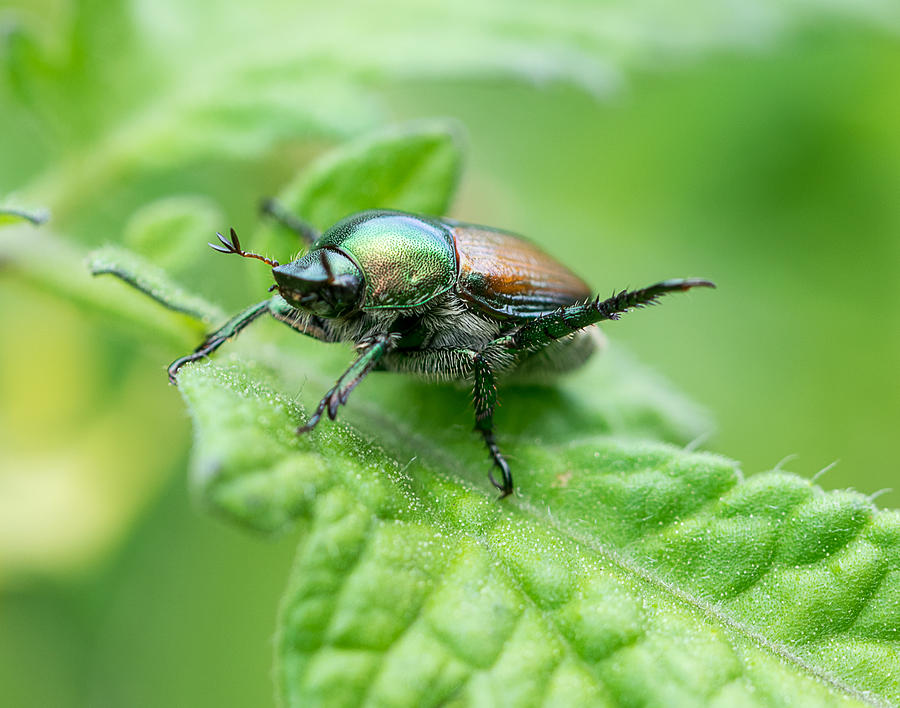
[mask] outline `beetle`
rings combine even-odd
[[[333,420],[356,386],[372,371],[401,372],[440,381],[463,381],[471,383],[476,429],[481,435],[501,478],[488,471],[490,482],[506,497],[514,491],[511,471],[495,440],[493,418],[499,377],[562,373],[582,365],[596,349],[596,340],[586,328],[600,321],[617,319],[627,310],[653,304],[664,294],[715,285],[704,279],[670,279],[638,290],[623,290],[605,300],[595,296],[582,279],[530,241],[509,231],[453,220],[390,210],[366,210],[349,216],[321,234],[274,202],[268,202],[263,209],[301,236],[309,247],[303,256],[286,264],[243,250],[233,228],[229,240],[217,233],[221,245],[209,244],[217,251],[260,260],[271,266],[277,294],[242,311],[213,333],[192,353],[173,362],[167,370],[172,383],[177,383],[177,373],[184,364],[206,357],[265,313],[303,334],[327,343],[353,342],[358,357],[323,397],[298,434],[311,431],[326,413]]]

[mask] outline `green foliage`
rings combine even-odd
[[[327,386],[329,361],[321,345],[286,333],[278,349],[243,349],[255,363],[188,365],[178,381],[196,428],[191,473],[196,498],[213,513],[261,533],[304,529],[295,566],[281,609],[276,646],[278,691],[287,705],[381,703],[408,705],[491,702],[530,706],[538,697],[560,704],[847,704],[899,700],[895,645],[900,624],[894,579],[900,565],[900,514],[877,511],[867,498],[852,492],[824,493],[808,481],[777,470],[743,481],[735,462],[656,441],[684,444],[707,425],[702,415],[619,353],[607,356],[561,388],[509,387],[501,393],[504,409],[497,425],[520,484],[516,497],[499,503],[485,478],[488,461],[468,428],[467,392],[388,376],[367,383],[346,411],[353,425],[327,424],[300,438],[294,431],[305,415],[301,402],[280,392],[303,389],[302,399],[312,399]],[[375,204],[398,207],[439,202],[451,194],[458,160],[448,157],[450,135],[431,127],[379,135],[321,161],[295,184],[340,186],[332,196],[332,214],[344,214],[340,194],[355,194],[383,175]],[[403,179],[409,164],[434,177],[416,185]],[[140,268],[119,253],[113,261]],[[292,355],[295,346],[312,355]]]
[[[0,50],[0,97],[8,98],[13,110],[0,118],[0,128],[32,135],[38,125],[40,136],[14,145],[9,185],[18,185],[25,176],[15,171],[53,166],[40,185],[40,197],[60,214],[70,215],[87,187],[97,191],[134,172],[165,169],[201,160],[258,156],[287,140],[345,137],[375,125],[390,113],[373,91],[385,81],[437,77],[517,78],[536,83],[563,81],[600,96],[620,88],[629,69],[733,47],[756,46],[786,30],[821,15],[897,20],[896,6],[888,0],[871,0],[862,7],[850,0],[838,0],[812,14],[805,2],[739,2],[728,5],[702,0],[668,10],[652,3],[598,5],[573,1],[523,8],[513,0],[483,4],[398,0],[377,4],[343,0],[318,7],[270,0],[224,12],[211,0],[183,3],[161,1],[137,10],[124,0],[101,3],[72,0],[69,20],[49,27],[33,21],[28,3],[8,16]]]
[[[91,254],[86,265],[84,255],[76,247],[47,228],[18,224],[0,230],[0,258],[4,262],[6,275],[70,304],[91,315],[98,316],[106,323],[111,321],[123,325],[142,338],[153,332],[149,340],[185,346],[202,332],[206,321],[221,319],[221,310],[174,284],[164,272],[136,254],[120,247],[108,246]],[[114,273],[181,314],[165,312],[138,293],[125,291],[111,282],[92,280],[89,268],[95,273]]]
[[[302,172],[279,196],[280,201],[320,229],[325,229],[351,213],[383,205],[406,210],[414,213],[443,214],[449,210],[451,197],[456,187],[461,167],[460,139],[451,124],[436,122],[415,124],[365,136],[325,155]]]
[[[125,227],[122,240],[124,245],[172,273],[181,273],[189,266],[208,256],[206,244],[211,234],[220,228],[224,218],[217,204],[207,197],[181,195],[159,199],[138,209],[131,217]]]

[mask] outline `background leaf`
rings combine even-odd
[[[434,122],[400,126],[361,138],[327,154],[304,170],[279,196],[284,204],[320,229],[326,229],[351,213],[374,208],[391,208],[426,214],[446,214],[459,179],[462,158],[458,126],[445,122]]]
[[[0,231],[0,258],[7,276],[78,307],[92,316],[124,325],[141,336],[183,346],[204,329],[199,319],[220,320],[222,311],[176,285],[164,272],[127,250],[112,245],[88,255],[47,228],[20,225]],[[145,295],[126,290],[111,282],[93,279],[90,274],[115,273],[181,313],[168,312],[149,301]]]
[[[732,47],[754,48],[815,16],[850,17],[898,26],[896,5],[885,0],[837,1],[811,11],[805,2],[734,3],[727,6],[703,0],[669,13],[654,3],[599,6],[571,1],[524,11],[510,0],[490,4],[395,1],[377,6],[346,0],[319,7],[273,0],[222,14],[212,2],[161,2],[137,8],[121,0],[101,12],[92,0],[72,2],[72,21],[38,31],[39,22],[14,21],[6,37],[6,92],[22,104],[11,117],[16,128],[33,123],[35,111],[70,159],[39,182],[39,195],[61,215],[71,214],[88,188],[99,190],[135,171],[156,170],[202,159],[259,155],[288,139],[342,138],[369,128],[388,114],[372,90],[385,81],[442,77],[515,78],[539,84],[564,81],[597,96],[608,95],[624,84],[626,70],[661,65]],[[17,145],[17,167],[36,157],[42,145]],[[26,4],[17,15],[33,20]],[[31,175],[18,175],[12,187]],[[203,33],[184,30],[202,26]]]
[[[126,225],[122,240],[125,245],[171,273],[184,273],[187,267],[207,258],[209,254],[207,243],[215,232],[222,229],[225,220],[218,205],[209,198],[195,195],[174,195],[149,203],[134,213]]]

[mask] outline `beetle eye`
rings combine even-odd
[[[272,269],[279,292],[285,300],[296,307],[327,318],[335,318],[343,316],[358,308],[363,288],[363,279],[359,268],[343,253],[330,249],[315,249],[296,261]]]

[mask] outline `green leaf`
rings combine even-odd
[[[296,565],[282,607],[276,649],[279,691],[286,704],[374,702],[401,705],[490,702],[583,704],[836,703],[898,701],[896,643],[900,614],[896,601],[900,537],[900,515],[876,511],[869,499],[851,492],[825,494],[809,482],[778,471],[743,480],[735,463],[712,455],[691,453],[680,447],[710,429],[705,414],[614,348],[560,385],[503,387],[496,429],[519,484],[516,497],[499,503],[485,476],[489,465],[481,443],[473,434],[468,392],[393,376],[371,376],[342,415],[342,421],[298,438],[294,430],[306,418],[301,400],[313,404],[343,366],[328,348],[279,327],[280,346],[261,348],[246,334],[233,350],[256,364],[188,365],[178,381],[194,421],[195,441],[191,472],[194,494],[212,513],[264,534],[304,530]],[[369,140],[329,158],[300,180],[292,206],[301,205],[301,195],[331,204],[332,213],[370,205],[354,192],[379,170],[388,179],[380,194],[446,201],[455,183],[456,148],[451,136],[438,131],[434,140],[415,132]],[[136,257],[114,249],[94,257],[94,265],[119,275],[170,306],[200,314],[204,311]],[[405,187],[399,164],[433,175],[423,195]]]
[[[282,202],[319,228],[327,228],[350,213],[373,208],[393,208],[412,212],[441,215],[447,212],[459,178],[462,158],[458,127],[454,123],[433,121],[396,126],[359,139],[328,153],[305,169],[279,196]]]
[[[626,437],[611,419],[616,436],[577,432],[538,443],[525,420],[530,416],[545,422],[566,411],[567,400],[543,400],[535,389],[501,391],[502,402],[525,413],[498,423],[499,436],[516,473],[517,495],[500,503],[486,481],[487,459],[467,425],[467,394],[418,384],[368,396],[362,386],[348,410],[361,434],[343,424],[322,425],[311,436],[295,436],[304,409],[277,391],[295,391],[298,378],[322,379],[302,356],[290,381],[242,364],[192,366],[183,371],[179,384],[194,419],[197,441],[191,471],[197,495],[215,512],[265,532],[298,523],[304,530],[294,572],[283,601],[276,647],[279,691],[286,705],[381,703],[415,705],[444,703],[726,705],[845,705],[898,701],[900,609],[900,513],[877,511],[867,497],[851,492],[824,493],[808,481],[777,470],[743,480],[736,464],[724,458]],[[652,401],[635,402],[631,392],[606,395],[614,409],[654,406]],[[641,376],[615,359],[606,363],[621,379]],[[383,376],[389,390],[399,377]]]

